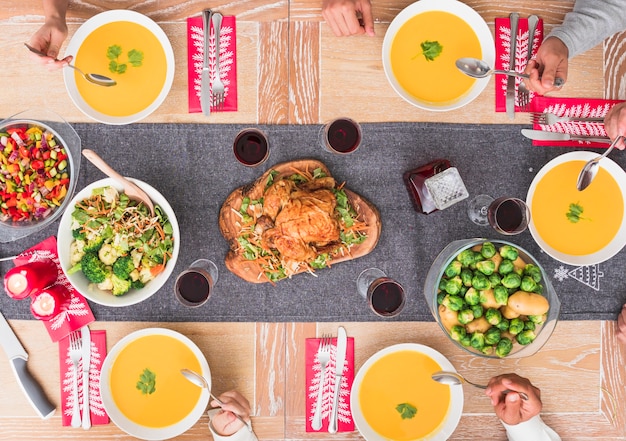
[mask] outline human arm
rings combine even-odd
[[[322,15],[336,36],[344,36],[365,34],[370,36],[374,36],[374,23],[370,0],[323,0]]]
[[[514,374],[504,374],[491,379],[485,392],[490,398],[496,414],[500,419],[507,432],[509,441],[522,441],[526,440],[541,441],[560,441],[560,437],[542,421],[539,415],[542,408],[541,395],[540,390],[531,384],[529,380]],[[522,399],[521,392],[527,395],[528,399]]]
[[[611,139],[615,139],[618,135],[626,136],[626,102],[615,104],[612,108],[611,108],[605,117],[604,122],[606,132]],[[624,343],[626,343],[626,310],[622,309],[622,312],[618,318],[618,325],[622,324],[617,330],[621,330],[621,334],[618,334],[618,338]],[[624,150],[626,146],[624,139],[622,138],[616,146],[619,150]]]
[[[44,19],[44,23],[30,38],[29,45],[42,52],[47,54],[47,58],[32,54],[33,59],[51,69],[57,69],[62,67],[71,61],[72,57],[68,56],[61,60],[57,60],[61,47],[67,36],[66,14],[69,2],[69,0],[43,0]]]
[[[626,303],[622,308],[617,320],[617,329],[616,333],[617,339],[620,343],[626,346]]]
[[[209,428],[213,436],[216,441],[257,441],[256,435],[234,415],[240,415],[245,421],[250,421],[250,406],[248,400],[236,391],[231,391],[220,394],[219,398],[222,404],[221,408],[213,409],[209,411],[209,415],[210,419]],[[215,407],[220,404],[214,399],[210,404]]]

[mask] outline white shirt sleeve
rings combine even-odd
[[[258,441],[258,440],[254,432],[249,430],[245,426],[235,433],[229,436],[223,436],[216,433],[210,421],[209,424],[209,429],[215,441]],[[220,409],[213,409],[208,412],[209,418],[210,418]]]
[[[510,441],[561,441],[560,436],[553,430],[545,424],[539,415],[536,416],[527,421],[514,425],[509,425],[501,421],[501,422],[506,430],[508,439]]]

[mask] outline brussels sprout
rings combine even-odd
[[[532,277],[535,282],[538,283],[540,282],[542,278],[541,271],[539,267],[533,264],[527,264],[524,269],[524,274],[529,276]]]
[[[477,290],[485,290],[491,288],[491,286],[488,277],[483,274],[479,272],[475,272],[474,275],[472,279],[472,287],[473,287]]]
[[[514,273],[510,273],[508,274],[502,278],[502,285],[507,288],[510,289],[516,289],[520,287],[521,282],[521,278],[518,274]]]
[[[529,276],[523,276],[521,280],[520,287],[522,291],[530,292],[534,292],[537,288],[537,284],[533,278]]]
[[[475,262],[476,257],[476,253],[471,249],[467,249],[460,252],[456,259],[461,263],[463,267],[468,267],[474,264]]]
[[[498,270],[498,271],[501,275],[505,275],[510,273],[514,271],[514,266],[512,261],[507,259],[503,259],[500,264]]]
[[[494,273],[495,269],[495,264],[496,263],[491,260],[482,260],[484,261],[480,261],[476,262],[476,269],[482,273],[483,274],[488,276]]]
[[[509,333],[513,335],[517,335],[518,334],[524,330],[524,322],[522,319],[518,318],[513,318],[515,319],[511,319],[509,327]]]
[[[475,319],[482,317],[484,313],[484,307],[483,309],[482,305],[479,304],[477,305],[472,305],[471,308]]]
[[[484,242],[482,245],[480,252],[482,256],[486,259],[488,259],[492,257],[496,254],[496,249],[493,243],[489,242]]]
[[[449,278],[452,278],[456,276],[460,275],[462,267],[461,263],[457,260],[453,260],[444,271],[445,275]]]
[[[485,344],[490,345],[495,345],[500,341],[501,337],[501,333],[499,329],[495,327],[492,327],[484,334],[485,338]]]
[[[494,297],[497,304],[502,306],[507,305],[509,295],[508,290],[505,286],[501,285],[499,285],[494,288]]]
[[[511,351],[513,347],[513,344],[511,340],[505,337],[502,337],[500,341],[498,343],[495,349],[495,352],[498,357],[504,357],[508,355]]]
[[[503,332],[505,332],[509,330],[510,322],[510,320],[504,317],[503,317],[501,321],[497,326],[496,324],[496,328]]]
[[[480,295],[478,291],[474,288],[469,288],[466,293],[465,292],[464,298],[467,303],[468,304],[472,306],[480,303]]]
[[[535,331],[536,328],[536,324],[533,322],[529,320],[524,322],[524,330],[530,330]]]
[[[525,330],[517,335],[516,338],[517,342],[522,345],[527,345],[533,342],[536,337],[536,336],[533,330]]]
[[[445,290],[448,294],[455,295],[459,293],[461,289],[462,285],[461,278],[458,276],[455,277],[450,279],[449,278],[446,284]]]
[[[486,355],[491,355],[493,352],[493,347],[491,346],[485,346],[479,350]]]
[[[501,284],[501,276],[499,273],[495,272],[492,274],[488,276],[489,280],[492,287],[495,287]]]
[[[470,345],[474,348],[479,350],[483,348],[485,344],[485,338],[483,333],[479,332],[476,332],[472,333],[471,338]]]
[[[488,322],[492,325],[497,325],[501,322],[502,318],[502,316],[501,312],[497,309],[493,308],[489,308],[485,313],[485,317]]]
[[[474,315],[472,310],[470,309],[464,309],[460,310],[457,317],[458,321],[462,324],[466,324],[474,320]]]
[[[445,291],[446,286],[447,284],[447,280],[446,278],[442,278],[439,282],[438,289],[441,291]]]
[[[529,321],[533,322],[534,323],[539,326],[543,324],[545,322],[546,318],[546,314],[542,314],[544,315],[529,315],[528,317]]]
[[[504,245],[499,249],[499,253],[504,259],[508,259],[512,261],[513,261],[517,259],[519,255],[518,251],[515,247],[508,245]]]
[[[471,342],[471,338],[469,334],[468,336],[466,333],[466,335],[462,337],[460,341],[459,341],[461,345],[465,347],[469,347]]]
[[[466,330],[464,326],[458,325],[454,325],[450,330],[450,335],[453,340],[458,341],[460,342],[462,338],[466,336]]]
[[[463,299],[457,296],[451,295],[446,295],[442,301],[442,305],[453,311],[459,311],[463,308],[465,304]]]
[[[442,291],[440,291],[437,295],[437,302],[440,306],[442,304],[443,300],[447,294],[446,292]]]
[[[473,273],[470,269],[466,268],[463,268],[460,275],[463,285],[467,287],[471,287],[471,283],[473,275]]]

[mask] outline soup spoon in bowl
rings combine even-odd
[[[209,390],[209,394],[217,403],[221,407],[224,405],[222,401],[217,398],[210,390],[209,385],[206,379],[201,375],[192,370],[184,368],[180,371],[183,376],[192,383],[199,387]],[[230,412],[238,419],[252,432],[252,427],[250,422],[246,421],[239,415],[233,412]]]
[[[439,371],[432,374],[432,378],[433,380],[443,384],[454,385],[460,385],[466,383],[481,389],[485,389],[488,387],[486,385],[482,385],[471,382],[466,379],[461,375],[456,372],[444,371]],[[518,392],[521,398],[526,401],[528,400],[528,396],[523,392]],[[508,389],[504,391],[504,395],[512,391],[508,390]]]
[[[100,74],[92,73],[85,73],[77,67],[71,64],[67,64],[66,66],[76,70],[82,76],[88,81],[94,84],[106,87],[114,86],[118,83],[116,81],[106,76]],[[23,44],[32,52],[40,56],[44,57],[48,56],[46,54],[25,43]]]

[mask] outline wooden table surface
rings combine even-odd
[[[494,88],[491,82],[479,98],[460,110],[441,113],[421,111],[396,96],[384,77],[380,54],[384,34],[392,18],[412,1],[388,0],[374,1],[375,37],[335,38],[320,16],[320,0],[219,2],[210,4],[198,1],[156,0],[151,1],[85,0],[71,2],[68,19],[70,37],[79,25],[94,14],[110,9],[132,9],[147,15],[160,24],[172,42],[176,59],[176,74],[171,92],[160,107],[142,123],[177,123],[316,124],[344,114],[362,122],[401,121],[479,123],[527,123],[527,114],[518,114],[514,121],[494,111]],[[454,347],[435,323],[341,323],[355,339],[356,369],[378,350],[395,343],[414,342],[429,345],[446,355],[460,372],[471,375],[473,380],[486,382],[492,375],[514,371],[531,379],[542,390],[543,418],[566,440],[626,440],[625,379],[626,351],[616,343],[614,321],[560,322],[546,346],[536,356],[515,360],[488,360],[471,356]],[[357,432],[331,435],[305,433],[304,341],[328,331],[334,334],[339,323],[191,323],[95,322],[91,328],[107,330],[108,349],[125,334],[144,327],[159,326],[177,330],[190,337],[202,350],[211,365],[215,392],[238,388],[253,403],[253,424],[261,440],[362,439]],[[0,118],[32,107],[56,110],[71,122],[91,122],[69,101],[60,72],[49,72],[31,62],[23,45],[43,22],[41,0],[25,0],[4,3],[0,11],[0,46],[4,61],[1,73]],[[239,110],[206,116],[187,113],[186,17],[198,14],[206,6],[237,17],[237,47]],[[94,427],[89,431],[62,427],[59,412],[46,422],[38,418],[22,394],[5,357],[0,357],[0,440],[65,439],[133,439],[112,424]],[[626,40],[623,32],[571,61],[568,83],[559,94],[563,96],[626,99]],[[29,367],[54,403],[60,406],[58,346],[51,343],[42,324],[35,321],[10,321],[30,355]],[[466,398],[462,420],[451,440],[505,440],[504,433],[482,391],[464,386]],[[573,7],[573,0],[488,1],[472,0],[465,2],[477,10],[493,29],[494,20],[516,10],[523,16],[536,12],[545,22],[547,32]],[[177,439],[198,440],[210,439],[205,416],[192,429]]]

